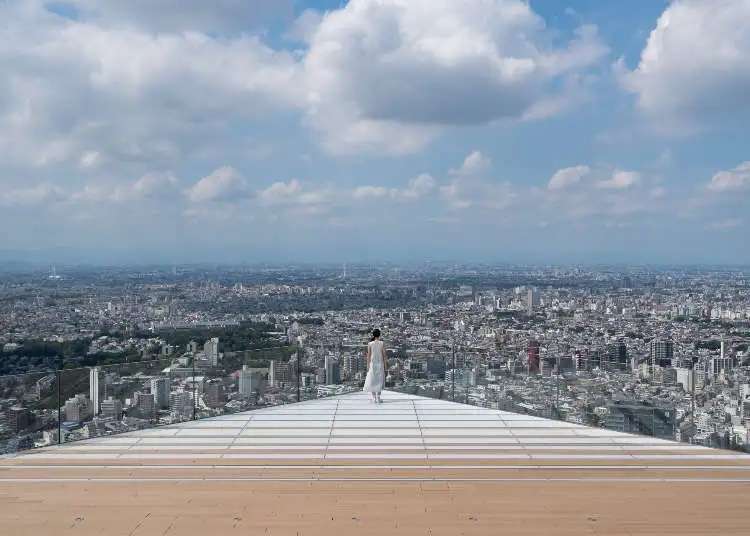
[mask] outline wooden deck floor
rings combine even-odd
[[[234,534],[309,535],[342,533],[452,535],[467,534],[587,535],[750,534],[747,500],[750,495],[750,456],[714,450],[446,402],[389,393],[385,404],[375,407],[359,394],[227,416],[48,448],[0,459],[0,535],[213,535]]]

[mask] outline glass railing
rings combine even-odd
[[[302,356],[301,366],[293,353],[283,349],[264,349],[226,355],[213,363],[194,359],[190,356],[0,377],[0,454],[216,416],[344,394],[361,390],[363,371],[346,371],[341,379],[335,367],[328,372],[336,376],[329,384],[321,358]],[[398,378],[386,387],[415,395],[607,429],[718,448],[748,450],[747,437],[739,437],[729,424],[718,427],[709,423],[702,408],[708,395],[703,386],[687,391],[669,378],[675,374],[660,372],[652,377],[617,370],[585,369],[560,374],[553,370],[543,374],[513,373],[505,369],[447,368],[444,374],[421,379],[417,377]],[[727,424],[738,420],[727,415]]]
[[[0,377],[0,454],[166,425],[285,404],[334,396],[360,390],[356,382],[341,383],[337,378],[330,385],[325,382],[325,376],[315,362],[303,359],[300,367],[288,346],[227,354],[212,362],[187,355],[176,358],[142,361],[92,367],[63,369],[58,371]]]
[[[413,376],[393,387],[397,391],[481,407],[501,410],[610,430],[711,447],[750,452],[747,429],[748,419],[743,420],[741,402],[728,400],[717,410],[717,404],[707,405],[713,396],[710,387],[711,379],[704,374],[683,369],[655,368],[646,367],[635,372],[625,370],[618,364],[607,364],[590,367],[581,361],[581,368],[560,373],[551,367],[541,373],[529,374],[527,370],[515,374],[506,369],[487,369],[479,365],[451,370],[449,358],[444,377],[439,379],[422,379]]]
[[[0,453],[12,452],[57,443],[59,435],[60,374],[53,373],[36,373],[0,377]]]
[[[712,394],[705,392],[687,391],[672,382],[655,381],[647,378],[636,378],[620,371],[597,371],[574,374],[527,375],[496,374],[471,380],[451,381],[411,381],[397,389],[402,391],[480,407],[496,409],[599,428],[710,447],[750,452],[747,434],[747,419],[744,426],[732,427],[732,423],[742,423],[741,410],[735,407],[737,415],[733,417],[727,413],[713,419],[725,424],[717,426],[706,418],[707,409],[699,409]],[[608,386],[626,386],[617,390],[597,389],[595,385]]]

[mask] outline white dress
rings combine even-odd
[[[384,347],[383,342],[379,340],[375,340],[368,344],[371,358],[363,389],[364,392],[379,393],[382,391],[385,381],[384,359],[383,352]]]

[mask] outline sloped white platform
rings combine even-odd
[[[411,478],[442,478],[441,472],[484,468],[484,479],[489,469],[597,470],[659,468],[663,471],[688,470],[700,471],[730,465],[739,470],[749,469],[750,457],[744,455],[540,418],[386,391],[383,404],[373,404],[363,392],[178,424],[22,453],[9,461],[11,467],[47,468],[51,479],[63,468],[82,470],[83,465],[139,468],[168,465],[170,469],[223,466],[222,477],[228,468],[244,466],[249,469],[317,469],[308,478],[334,477],[341,469],[368,470],[367,476],[388,476],[387,469],[418,470]],[[481,477],[475,474],[462,474],[462,478]],[[280,477],[275,471],[269,478]]]

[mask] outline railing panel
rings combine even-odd
[[[21,450],[49,445],[57,443],[59,423],[58,416],[58,398],[59,376],[53,373],[35,373],[0,377],[0,439],[0,454],[12,453]]]

